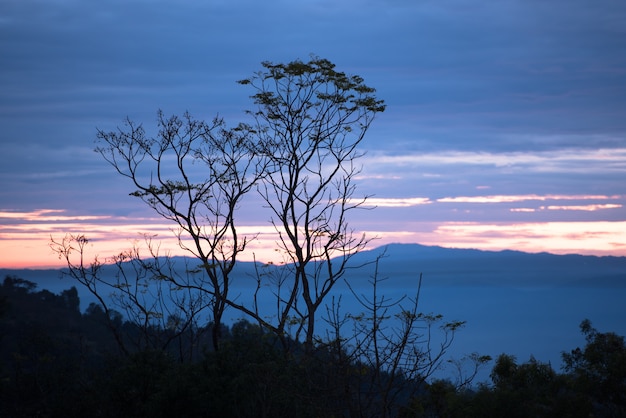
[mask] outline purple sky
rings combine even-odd
[[[234,83],[260,69],[260,61],[285,62],[315,54],[333,61],[341,71],[361,75],[389,107],[376,119],[363,144],[363,170],[357,193],[374,196],[375,210],[355,213],[351,225],[378,238],[375,245],[391,242],[415,242],[456,247],[626,255],[626,3],[622,1],[532,0],[472,1],[467,0],[289,1],[124,0],[91,2],[76,0],[7,0],[0,5],[0,267],[59,265],[47,245],[51,235],[61,239],[66,232],[83,233],[94,239],[94,252],[103,254],[126,247],[143,232],[154,232],[164,239],[172,236],[171,228],[132,197],[130,185],[93,151],[96,129],[113,130],[127,117],[154,129],[158,108],[167,114],[189,112],[198,118],[212,119],[218,112],[231,125],[243,119],[252,91]],[[245,227],[262,232],[255,251],[272,247],[267,214],[260,214],[252,196],[241,214]]]

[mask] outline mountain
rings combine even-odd
[[[527,287],[535,287],[584,286],[622,288],[626,287],[626,257],[575,255],[558,255],[547,253],[529,253],[508,250],[500,251],[487,251],[472,249],[456,249],[416,244],[390,244],[356,254],[351,260],[350,266],[363,266],[347,272],[347,279],[370,278],[374,271],[373,261],[379,258],[379,278],[385,278],[388,283],[394,286],[417,282],[419,275],[423,274],[423,285],[428,286],[481,285]],[[39,287],[53,291],[73,285],[68,278],[61,279],[61,269],[34,270],[30,269],[8,269],[0,268],[0,279],[12,275],[37,283]],[[238,262],[234,277],[239,281],[255,276],[255,264],[251,262]],[[197,265],[196,259],[183,257],[173,257],[176,266],[184,267]],[[104,274],[113,275],[115,271],[115,266],[104,266]]]
[[[423,274],[425,284],[452,285],[473,285],[480,284],[526,286],[581,286],[626,287],[626,257],[572,255],[558,255],[547,253],[529,253],[508,250],[502,251],[487,251],[471,249],[453,249],[434,246],[425,246],[417,244],[392,244],[370,251],[365,251],[354,257],[356,263],[374,259],[377,255],[384,254],[380,262],[382,274],[390,278],[416,276]]]

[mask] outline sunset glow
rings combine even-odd
[[[117,132],[127,118],[146,130],[146,140],[157,134],[156,115],[160,108],[166,117],[189,112],[195,119],[209,121],[219,115],[230,128],[251,121],[253,91],[237,82],[260,70],[262,61],[284,63],[316,55],[334,62],[338,71],[360,76],[386,104],[385,112],[377,114],[356,152],[354,193],[347,204],[359,207],[349,213],[349,228],[373,238],[369,248],[393,242],[500,250],[608,255],[625,255],[626,189],[626,60],[622,21],[626,20],[626,5],[616,1],[599,7],[587,2],[554,0],[549,5],[519,0],[466,7],[455,1],[342,2],[211,2],[191,0],[169,7],[144,1],[104,2],[24,0],[0,3],[0,57],[0,230],[0,267],[62,267],[48,243],[70,234],[87,236],[91,255],[107,258],[151,236],[163,253],[183,254],[176,239],[176,225],[160,217],[132,194],[135,187],[95,151],[98,130]],[[251,240],[241,260],[280,261],[270,214],[254,189],[236,213],[240,233]],[[203,176],[205,166],[193,164],[193,173]]]
[[[65,265],[50,248],[51,239],[60,242],[67,233],[76,236],[84,235],[90,242],[87,248],[86,259],[91,261],[97,257],[102,261],[134,246],[142,249],[142,253],[149,255],[146,238],[150,238],[160,255],[192,255],[179,247],[175,226],[159,218],[143,218],[139,224],[136,220],[123,218],[70,215],[64,210],[43,210],[29,212],[0,212],[0,268],[59,268]],[[410,230],[362,230],[371,241],[368,249],[392,243],[418,243],[455,248],[471,248],[487,250],[513,249],[530,252],[550,252],[558,254],[574,253],[594,255],[626,255],[626,221],[614,222],[595,221],[589,222],[495,223],[422,222],[410,223]],[[267,225],[244,225],[238,228],[240,238],[247,237],[250,241],[246,250],[239,256],[241,261],[284,262],[282,255],[276,250],[278,237],[273,227]],[[589,207],[581,208],[574,207],[569,210],[596,210]],[[563,207],[547,207],[546,210],[563,210]],[[401,204],[392,204],[387,207],[407,207]],[[622,205],[611,205],[610,210]],[[12,220],[8,226],[6,220]]]

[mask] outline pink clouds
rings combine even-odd
[[[541,207],[541,209],[554,210],[563,210],[586,211],[595,211],[609,209],[616,209],[624,207],[620,204],[592,204],[590,205],[577,205],[561,206],[557,206],[553,205],[545,207]]]
[[[399,222],[388,222],[384,230],[373,230],[365,224],[356,225],[370,238],[377,238],[370,243],[370,248],[394,242],[489,250],[513,249],[531,252],[573,253],[603,255],[626,255],[626,221],[510,222]],[[49,247],[50,239],[61,240],[66,233],[78,235],[83,234],[90,240],[87,256],[105,259],[135,245],[145,246],[144,240],[146,236],[159,243],[161,254],[188,255],[179,246],[174,225],[159,218],[130,219],[123,217],[70,214],[64,210],[43,209],[29,212],[0,212],[0,267],[9,268],[27,267],[36,268],[52,267],[59,268],[63,266]],[[282,262],[281,256],[275,250],[278,237],[272,225],[259,223],[239,227],[239,233],[253,238],[240,260],[250,260]],[[418,198],[382,200],[377,203],[392,211],[412,205],[426,205],[449,204]],[[622,208],[616,204],[544,208],[546,210],[596,210]],[[496,204],[488,198],[486,204]],[[506,202],[511,199],[497,199]]]
[[[78,214],[69,214],[67,210],[42,209],[31,211],[20,212],[14,211],[0,211],[0,268],[60,268],[65,266],[50,249],[50,240],[61,241],[66,234],[83,235],[90,241],[86,255],[88,260],[97,256],[101,261],[136,245],[144,248],[144,253],[148,254],[146,238],[150,238],[154,244],[158,243],[160,254],[183,255],[191,255],[180,248],[176,225],[157,217],[133,218],[109,216],[93,216]],[[279,238],[271,225],[243,225],[238,228],[239,235],[252,238],[247,250],[240,258],[246,261],[256,260],[281,262],[280,255],[274,251],[274,242]]]
[[[419,229],[417,225],[411,225],[417,232],[405,231],[370,231],[382,238],[373,244],[380,245],[391,243],[411,243],[418,242],[425,245],[435,245],[454,248],[469,248],[498,251],[508,249],[530,252],[547,252],[559,254],[574,253],[592,255],[617,255],[626,256],[626,221],[624,222],[557,222],[535,223],[493,223],[489,224],[444,222],[439,224],[425,223]]]
[[[438,202],[449,203],[504,203],[528,201],[566,200],[601,200],[618,199],[622,197],[618,195],[609,196],[605,195],[543,195],[532,194],[528,195],[498,195],[476,196],[471,196],[449,197],[437,199]]]
[[[424,205],[434,203],[428,198],[419,197],[407,198],[385,198],[371,197],[366,200],[366,206],[385,207],[408,207],[420,205]]]

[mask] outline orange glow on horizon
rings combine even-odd
[[[444,223],[437,225],[431,230],[423,232],[401,231],[366,231],[366,236],[374,238],[370,243],[368,250],[392,243],[415,243],[455,248],[469,248],[498,251],[508,249],[529,252],[549,252],[557,254],[576,253],[590,255],[605,255],[626,256],[626,222],[551,222],[532,224],[498,224]],[[16,269],[23,268],[62,268],[66,266],[50,248],[50,236],[48,232],[41,231],[36,233],[26,233],[20,238],[5,239],[4,234],[0,240],[0,268]],[[139,244],[142,254],[149,255],[143,236],[124,228],[112,228],[110,234],[100,231],[95,234],[84,233],[90,242],[87,248],[86,260],[92,260],[97,256],[101,261]],[[280,253],[276,251],[276,235],[267,231],[250,242],[246,250],[239,257],[239,261],[283,262]],[[179,247],[177,239],[170,233],[154,237],[153,243],[158,244],[160,255],[191,255]],[[57,241],[62,239],[64,235],[52,236]],[[258,232],[259,228],[250,226]]]
[[[142,254],[148,256],[149,252],[144,241],[145,236],[153,237],[153,243],[158,245],[160,255],[192,255],[180,248],[173,225],[158,218],[133,219],[96,216],[72,216],[63,211],[39,210],[17,216],[17,212],[0,212],[0,217],[5,220],[0,226],[0,268],[35,268],[61,268],[66,266],[50,248],[50,240],[60,241],[68,233],[75,235],[85,235],[90,241],[85,260],[91,260],[97,256],[101,262],[138,244]],[[414,243],[459,248],[472,248],[486,250],[517,250],[529,252],[573,253],[593,255],[605,255],[626,256],[626,221],[580,221],[578,222],[492,223],[424,222],[402,223],[402,230],[390,228],[384,231],[368,230],[362,227],[356,234],[365,233],[368,238],[376,238],[370,242],[368,250],[391,243]],[[240,261],[283,262],[282,254],[276,250],[278,235],[271,225],[244,225],[238,229],[240,238],[249,237],[249,242],[245,252],[240,253]],[[559,207],[558,210],[594,210],[616,205],[587,205],[580,207]]]

